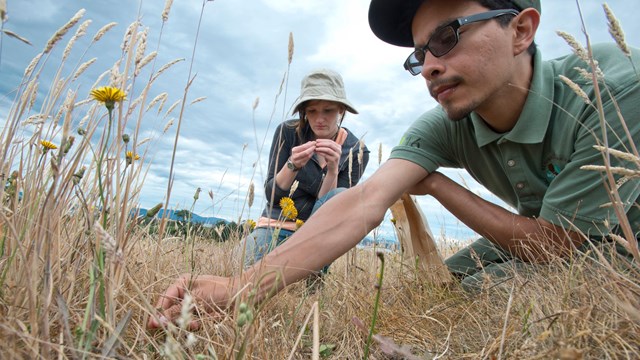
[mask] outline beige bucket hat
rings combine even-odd
[[[319,69],[313,71],[304,77],[301,83],[301,92],[299,96],[293,104],[293,114],[297,113],[304,102],[311,100],[321,100],[338,102],[343,104],[350,113],[358,114],[357,111],[347,99],[343,81],[341,75],[334,71],[329,69]]]

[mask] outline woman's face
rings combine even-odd
[[[317,139],[332,139],[336,134],[338,130],[338,124],[345,110],[344,106],[337,102],[321,100],[310,100],[305,109],[305,115],[310,126]]]

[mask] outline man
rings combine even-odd
[[[604,142],[593,84],[574,68],[590,69],[585,61],[574,55],[552,61],[543,61],[533,42],[540,18],[540,0],[404,0],[372,0],[369,11],[370,26],[377,36],[390,44],[415,48],[405,63],[406,69],[425,78],[430,93],[439,103],[438,107],[425,113],[407,131],[387,162],[366,181],[329,201],[286,243],[238,278],[182,275],[159,299],[160,314],[148,322],[152,328],[174,319],[180,310],[180,303],[187,290],[210,311],[227,306],[229,298],[240,289],[251,288],[259,280],[258,298],[302,278],[345,253],[382,221],[386,210],[404,193],[433,196],[454,215],[483,237],[468,248],[447,259],[446,264],[467,289],[477,289],[485,275],[502,276],[511,268],[527,263],[543,263],[555,257],[568,257],[575,248],[607,243],[610,234],[622,234],[622,229],[640,230],[640,212],[637,204],[640,188],[638,179],[616,176],[620,217],[616,214],[607,190],[603,173],[580,169],[586,165],[604,165],[602,153],[593,146]],[[600,82],[608,146],[627,153],[640,138],[640,81],[630,61],[640,57],[636,49],[628,59],[613,45],[594,46],[594,54],[606,80]],[[437,171],[440,166],[464,168],[478,181],[518,211],[514,213],[482,199]],[[580,86],[592,100],[588,104],[560,79],[561,74]],[[636,169],[637,165],[609,155],[612,166]],[[617,113],[617,108],[626,121],[626,128]],[[619,245],[619,253],[629,256]]]

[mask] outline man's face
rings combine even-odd
[[[426,80],[431,95],[444,109],[452,120],[460,120],[473,111],[482,114],[495,112],[502,96],[507,96],[509,91],[514,91],[509,85],[515,70],[514,53],[512,47],[512,32],[510,27],[503,28],[496,20],[488,20],[465,25],[459,28],[459,42],[449,53],[437,58],[427,51],[421,74]],[[417,47],[424,46],[436,30],[458,18],[489,11],[475,1],[451,0],[429,0],[422,5],[413,19],[412,30],[414,41]]]

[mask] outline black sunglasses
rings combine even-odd
[[[421,73],[427,51],[429,51],[436,57],[440,57],[445,55],[451,51],[457,44],[459,40],[459,28],[465,25],[476,22],[488,20],[505,15],[511,15],[515,16],[519,14],[518,10],[510,9],[501,9],[499,10],[494,10],[472,15],[467,17],[458,18],[451,22],[437,29],[423,47],[418,47],[409,55],[404,64],[404,68],[410,72],[414,76]]]

